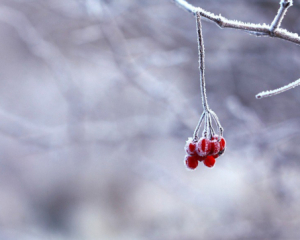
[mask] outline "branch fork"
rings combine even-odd
[[[286,14],[288,9],[293,5],[293,0],[280,0],[280,7],[274,19],[270,25],[265,24],[261,25],[262,24],[245,23],[238,21],[233,20],[229,20],[224,17],[220,15],[216,15],[205,10],[199,7],[195,7],[184,0],[171,0],[176,4],[192,14],[197,16],[197,20],[199,17],[203,17],[211,21],[216,23],[219,27],[224,28],[230,28],[244,31],[252,35],[260,37],[264,36],[282,39],[300,45],[300,36],[296,33],[292,33],[284,29],[280,28],[282,22]],[[256,98],[261,98],[273,96],[291,89],[295,87],[300,85],[300,79],[299,79],[283,87],[274,90],[262,92],[256,95]],[[202,95],[204,95],[204,101],[203,105],[206,105],[205,101],[207,102],[205,94],[205,89],[202,88]],[[202,84],[205,88],[205,83],[203,80]],[[200,74],[201,72],[201,65],[200,67]],[[199,59],[200,62],[203,59]]]
[[[281,0],[280,5],[280,7],[277,14],[274,19],[271,25],[270,29],[270,33],[274,35],[274,31],[281,26],[282,20],[283,20],[286,13],[289,7],[291,7],[293,5],[293,1],[291,0]]]
[[[211,139],[216,135],[216,132],[213,127],[213,120],[216,125],[218,129],[218,140],[219,142],[222,136],[223,136],[223,132],[224,130],[220,123],[220,122],[215,112],[214,112],[210,109],[206,110],[204,110],[201,116],[193,135],[193,141],[196,142],[200,139],[200,129],[203,122],[204,122],[204,129],[202,135],[204,138]]]

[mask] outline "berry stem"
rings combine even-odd
[[[198,123],[193,135],[193,141],[196,142],[199,140],[199,135],[198,137],[200,127],[201,127],[203,120],[205,116],[205,111],[204,111],[201,116]]]
[[[208,120],[210,120],[209,117],[209,113],[208,111],[204,111],[205,113],[205,127],[203,133],[203,134],[205,138],[209,138],[209,136],[211,129],[210,121]]]
[[[211,115],[209,112],[208,116],[209,114],[208,120],[209,118],[209,122],[210,134],[209,139],[213,138],[211,137],[215,135],[215,132],[212,125]]]
[[[212,126],[210,112],[209,112],[210,110],[206,111],[203,112],[203,113],[205,116],[205,123],[203,132],[203,136],[206,138],[210,138],[209,139],[214,135],[214,131]]]
[[[203,107],[206,112],[209,112],[209,108],[207,100],[205,82],[205,51],[203,38],[202,31],[201,17],[200,12],[198,12],[196,13],[198,40],[198,46],[199,60],[200,80],[200,84],[202,97],[202,101]]]
[[[214,111],[210,110],[210,115],[211,113],[212,117],[214,120],[219,130],[220,136],[223,136],[223,132],[224,130],[220,123],[219,119],[218,118],[218,117]]]
[[[203,120],[205,121],[204,125],[203,136],[210,139],[215,135],[215,132],[213,128],[212,119],[214,120],[219,130],[221,137],[223,134],[223,129],[220,123],[216,114],[210,109],[208,104],[206,92],[205,71],[205,52],[203,36],[202,29],[201,16],[199,11],[197,11],[196,13],[195,11],[196,19],[197,30],[198,40],[198,47],[199,61],[200,81],[200,85],[202,101],[202,105],[204,110],[201,116],[197,126],[194,132],[193,139],[194,143],[195,142],[200,139],[199,138],[199,130],[202,124]]]

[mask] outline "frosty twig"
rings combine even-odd
[[[176,4],[189,12],[197,16],[197,22],[198,34],[201,29],[200,16],[208,20],[215,22],[219,27],[224,28],[231,28],[235,29],[242,30],[250,34],[257,36],[266,36],[271,37],[278,38],[295,43],[295,44],[300,45],[300,36],[296,33],[292,33],[280,27],[286,13],[289,7],[293,6],[293,0],[280,0],[280,7],[271,25],[264,24],[260,24],[246,23],[240,21],[232,20],[227,19],[220,15],[216,15],[205,10],[199,7],[195,7],[184,0],[171,0]],[[260,98],[272,96],[288,90],[300,85],[300,79],[285,86],[271,91],[262,92],[255,96],[258,98]],[[209,109],[207,103],[205,90],[202,90],[202,95],[204,95],[203,105],[205,109]],[[198,47],[201,48],[201,40]],[[199,60],[201,63],[201,56],[199,56]],[[205,86],[205,81],[201,84]],[[200,74],[202,69],[200,65]],[[204,67],[204,61],[203,63],[203,69]],[[204,78],[204,72],[203,75],[203,80]]]
[[[293,5],[293,1],[291,0],[281,0],[280,5],[280,7],[277,14],[274,19],[271,25],[270,30],[272,33],[279,27],[280,27],[282,21],[289,7],[291,7]]]
[[[196,142],[199,138],[199,131],[202,123],[204,120],[204,125],[203,136],[206,138],[212,138],[215,134],[212,123],[212,119],[214,120],[219,130],[221,137],[223,133],[223,129],[220,123],[216,114],[210,109],[208,104],[206,92],[205,73],[205,50],[203,37],[201,20],[201,16],[199,12],[197,12],[196,15],[196,19],[198,46],[199,61],[200,83],[202,101],[203,111],[197,126],[194,132],[193,139]]]
[[[197,11],[203,17],[209,20],[214,22],[222,28],[230,28],[242,30],[247,32],[256,36],[267,36],[271,37],[280,38],[300,45],[300,36],[296,33],[292,33],[282,28],[278,28],[274,31],[277,25],[279,27],[282,20],[286,11],[289,6],[292,6],[292,0],[287,1],[283,0],[282,1],[281,7],[277,15],[274,20],[272,25],[263,24],[245,23],[240,21],[234,20],[230,20],[220,15],[216,15],[205,10],[199,7],[196,7],[188,3],[184,0],[171,0],[179,6],[191,13],[196,15]],[[289,3],[288,7],[284,7],[282,8],[283,4],[288,2]]]
[[[300,79],[297,80],[287,85],[280,88],[274,89],[276,90],[265,91],[260,93],[256,95],[256,98],[259,99],[267,97],[269,97],[282,93],[286,91],[294,88],[300,85]]]
[[[205,54],[204,43],[202,35],[202,34],[201,16],[199,12],[197,12],[196,17],[197,28],[198,42],[199,61],[200,79],[200,83],[202,98],[202,102],[204,110],[207,111],[209,110],[209,106],[208,106],[206,93],[205,78]]]

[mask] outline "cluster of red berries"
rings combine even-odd
[[[191,138],[189,138],[186,144],[185,149],[187,154],[185,157],[185,162],[186,166],[190,169],[195,169],[198,165],[198,161],[203,162],[208,167],[213,167],[215,163],[215,159],[222,155],[224,153],[226,144],[225,139],[221,136],[215,135],[210,139],[202,137],[197,141],[195,141]]]

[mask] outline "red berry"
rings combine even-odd
[[[206,156],[210,153],[211,149],[211,141],[209,139],[205,138],[200,138],[197,144],[197,146],[196,150],[199,156]]]
[[[188,168],[194,170],[198,165],[198,160],[196,156],[194,156],[186,155],[185,158],[185,163]]]
[[[216,159],[217,158],[221,155],[217,154],[212,156],[212,157]]]
[[[221,136],[220,138],[218,135],[214,135],[212,138],[212,141],[216,140],[218,141],[220,146],[220,150],[219,150],[218,154],[213,154],[213,148],[215,148],[215,146],[216,145],[212,144],[212,148],[211,153],[215,158],[220,156],[225,152],[226,142],[224,138]],[[214,152],[216,152],[215,150]]]
[[[212,140],[211,143],[211,149],[210,154],[213,155],[217,155],[220,151],[220,142],[219,144],[218,140]]]
[[[205,160],[204,159],[204,164],[208,167],[213,167],[215,163],[216,162],[214,157],[210,156],[207,156]]]
[[[224,150],[226,146],[226,142],[224,138],[222,137],[221,136],[220,145],[220,152]]]
[[[190,155],[194,155],[198,154],[196,152],[196,145],[197,143],[192,140],[194,139],[190,138],[189,138],[186,143],[185,148],[186,152]]]

